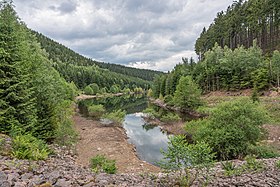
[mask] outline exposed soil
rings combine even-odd
[[[135,149],[133,145],[128,143],[127,138],[125,131],[122,127],[112,126],[105,126],[101,124],[97,121],[90,120],[83,117],[76,113],[73,118],[75,125],[76,130],[80,136],[79,140],[76,146],[77,154],[77,158],[76,162],[84,166],[89,166],[89,162],[92,157],[98,154],[103,154],[108,158],[116,160],[117,172],[120,173],[133,173],[154,172],[158,172],[161,170],[159,168],[146,162],[139,160],[136,154]]]

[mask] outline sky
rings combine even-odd
[[[195,42],[204,27],[208,27],[219,11],[224,10],[232,4],[233,0],[14,0],[15,8],[21,20],[25,22],[28,27],[41,33],[85,56],[98,61],[120,64],[133,67],[163,71],[171,70],[175,65],[181,62],[182,57],[193,57],[197,59],[194,49]]]

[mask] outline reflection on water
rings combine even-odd
[[[141,160],[144,160],[152,164],[155,164],[163,158],[163,156],[160,151],[161,149],[166,150],[167,148],[168,137],[166,134],[162,133],[161,129],[157,126],[152,126],[148,124],[145,124],[145,122],[141,116],[140,116],[136,113],[137,114],[132,114],[126,115],[124,123],[124,128],[126,129],[127,135],[129,138],[129,142],[135,145],[137,152],[138,155]]]
[[[84,100],[79,102],[79,110],[84,116],[88,117],[87,107],[93,104],[102,104],[105,108],[107,112],[120,109],[125,110],[127,114],[124,121],[123,126],[126,131],[130,143],[134,144],[136,148],[137,154],[140,159],[156,165],[156,162],[160,161],[163,157],[160,151],[161,149],[165,150],[167,149],[168,135],[162,132],[158,126],[151,125],[146,123],[142,117],[142,111],[147,108],[147,98],[144,96],[119,96],[121,97],[101,98]],[[109,121],[102,122],[108,124]]]

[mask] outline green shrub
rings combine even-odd
[[[115,160],[112,160],[108,159],[103,155],[97,155],[91,159],[91,165],[92,171],[96,172],[94,173],[105,172],[109,174],[115,174],[117,170],[116,166],[115,165]]]
[[[33,135],[27,134],[29,135],[18,135],[14,137],[13,136],[12,147],[12,156],[13,156],[19,159],[20,159],[41,160],[46,159],[50,153],[50,149],[48,147],[45,143],[45,142],[32,136]]]
[[[280,154],[272,147],[265,145],[252,145],[250,146],[249,147],[249,152],[248,154],[254,155],[258,158],[275,158],[280,156]]]
[[[249,155],[245,157],[246,163],[243,165],[242,166],[243,170],[246,171],[259,171],[264,169],[265,167],[264,163],[260,161],[257,160],[255,156],[253,156]]]
[[[94,92],[92,88],[91,89],[91,85],[90,87],[89,85],[84,88],[84,93],[87,95],[93,95]]]
[[[169,112],[169,113],[166,114],[161,117],[161,121],[166,122],[175,122],[180,121],[181,118],[180,118],[178,114]]]
[[[220,103],[212,112],[210,116],[206,119],[195,121],[188,123],[186,129],[192,132],[194,140],[199,142],[202,141],[207,142],[213,149],[217,154],[218,159],[224,160],[228,160],[232,159],[246,156],[248,154],[250,145],[255,145],[257,141],[261,139],[262,131],[261,126],[266,120],[267,115],[264,109],[260,107],[257,103],[254,103],[248,99],[240,99],[235,101]]]
[[[209,178],[209,171],[213,165],[214,161],[215,154],[212,153],[212,150],[207,143],[201,142],[196,143],[198,144],[188,144],[184,136],[181,135],[177,136],[170,137],[170,141],[168,143],[168,151],[162,151],[164,156],[164,160],[159,163],[162,168],[169,170],[180,170],[179,180],[180,186],[191,186],[197,178],[204,178],[203,185],[207,185]],[[197,173],[193,176],[190,170],[194,167]],[[185,169],[183,174],[182,169]]]
[[[92,105],[88,107],[88,111],[90,116],[96,118],[100,118],[105,111],[105,109],[103,105],[99,104],[100,105]]]
[[[168,169],[177,169],[184,168],[203,167],[211,165],[213,164],[215,154],[212,153],[212,150],[207,143],[201,142],[200,142],[196,144],[188,144],[184,136],[183,135],[179,135],[177,136],[173,136],[169,138],[168,146],[168,150],[162,152],[164,156],[163,164],[162,167]]]
[[[123,110],[119,109],[120,110],[116,110],[110,113],[103,115],[103,119],[104,118],[111,120],[116,123],[118,124],[122,124],[123,120],[124,122],[124,118],[126,114],[127,113]]]

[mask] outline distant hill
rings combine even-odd
[[[156,75],[161,75],[165,73],[157,71],[150,70],[133,68],[115,64],[100,62],[87,58],[81,55],[61,44],[47,37],[42,34],[35,31],[32,31],[35,35],[38,41],[41,45],[44,50],[49,54],[49,58],[59,66],[55,68],[61,73],[61,74],[65,76],[66,80],[72,80],[67,77],[62,71],[60,67],[68,65],[75,66],[76,68],[89,67],[87,68],[94,67],[100,71],[104,71],[105,68],[110,71],[115,73],[115,75],[120,74],[120,78],[126,76],[126,78],[131,77],[134,82],[139,82],[141,86],[143,82],[146,85],[148,81],[152,81]],[[78,85],[80,87],[82,86],[79,82]]]

